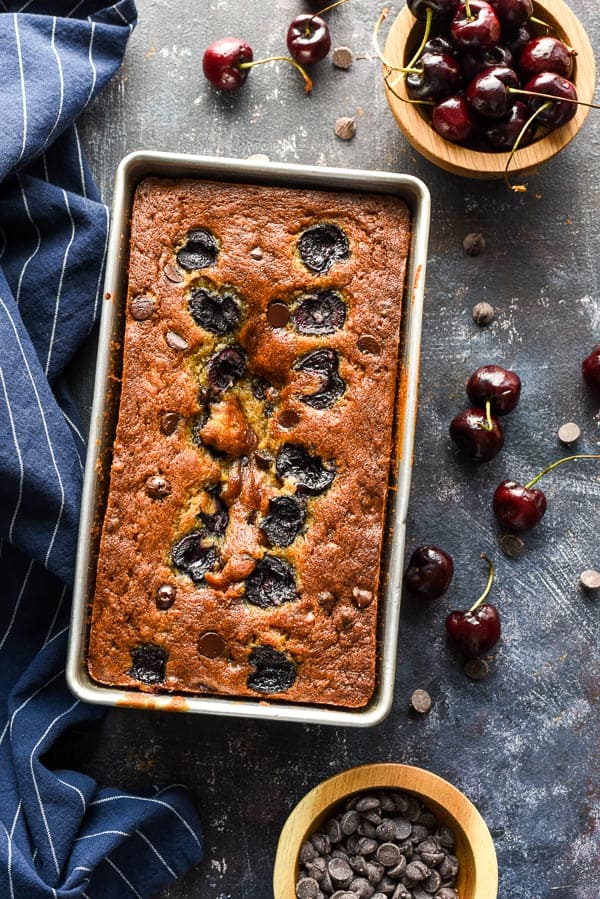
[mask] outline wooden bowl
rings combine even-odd
[[[457,888],[460,899],[497,899],[498,873],[495,849],[486,824],[474,805],[456,788],[435,774],[420,768],[394,763],[377,763],[354,768],[333,777],[318,785],[305,796],[291,813],[284,826],[278,844],[274,869],[274,899],[294,899],[298,872],[298,857],[301,846],[311,834],[319,829],[343,800],[355,793],[375,789],[398,789],[415,795],[433,812],[441,823],[453,829],[457,840],[456,853],[460,866]]]
[[[392,73],[388,80],[391,88],[403,99],[399,99],[384,82],[388,102],[401,130],[411,145],[428,160],[447,171],[470,178],[486,179],[503,178],[509,157],[509,152],[487,152],[471,149],[446,140],[436,133],[418,105],[405,102],[408,98],[402,73]],[[552,33],[576,51],[574,80],[579,100],[592,103],[595,87],[595,66],[593,52],[587,35],[578,19],[563,0],[538,0],[534,5],[534,15],[552,26]],[[531,171],[557,154],[576,136],[587,116],[590,109],[580,105],[572,120],[516,152],[510,166],[510,174]],[[417,22],[406,5],[392,24],[383,54],[392,65],[405,65],[410,59],[410,53],[416,50],[423,32],[423,22]]]

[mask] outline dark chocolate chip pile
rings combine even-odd
[[[349,798],[335,815],[326,822],[321,832],[313,833],[301,847],[299,855],[299,875],[295,890],[298,899],[416,899],[459,899],[456,889],[458,861],[453,852],[456,840],[452,829],[442,825],[418,798],[400,791],[375,791],[355,795]]]

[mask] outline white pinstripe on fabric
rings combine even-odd
[[[51,640],[51,634],[57,619],[65,597],[67,589],[66,585],[61,592],[57,606],[49,628],[43,643],[41,647],[45,647]]]
[[[24,579],[8,625],[0,642],[0,651],[2,650],[15,622],[21,602],[23,598],[29,577],[34,564],[34,560],[31,560]]]
[[[61,497],[61,504],[51,539],[48,548],[45,559],[45,564],[47,565],[56,537],[64,509],[65,497],[64,487],[58,466],[56,460],[53,446],[51,442],[46,419],[37,387],[34,379],[23,347],[19,335],[18,330],[9,309],[2,298],[0,296],[0,307],[4,309],[6,315],[11,325],[33,388],[41,418],[46,440],[48,444],[53,465],[59,486]]]
[[[0,260],[3,257],[6,250],[7,244],[6,234],[4,230],[4,228],[0,228],[0,233],[2,240],[2,245],[0,249]]]
[[[54,124],[50,130],[43,145],[43,150],[47,147],[59,123],[62,114],[64,102],[64,79],[61,59],[55,44],[55,36],[57,20],[55,15],[53,18],[51,42],[51,48],[56,60],[58,71],[60,84],[59,105],[58,112]]]
[[[27,2],[17,11],[20,13],[24,12],[34,1],[35,0],[27,0]]]
[[[79,0],[75,7],[72,8],[66,15],[67,18],[70,17],[84,4],[85,0]]]
[[[134,832],[147,844],[164,866],[170,875],[176,880],[177,875],[168,864],[163,857],[152,843],[145,834],[144,834],[138,829]]]
[[[76,792],[81,800],[83,808],[84,814],[86,810],[86,805],[85,798],[82,792],[75,786],[65,781],[58,777],[57,776],[57,780],[65,786]]]
[[[87,191],[85,179],[85,174],[83,162],[83,154],[78,131],[77,125],[73,124],[73,129],[75,136],[77,146],[79,166],[79,170],[81,179],[81,188],[83,197],[87,200]]]
[[[9,542],[13,542],[13,535],[14,527],[22,501],[23,496],[24,468],[22,455],[17,437],[14,419],[12,412],[12,408],[9,399],[3,369],[0,367],[0,379],[1,383],[12,433],[15,450],[19,467],[19,485],[17,493],[17,497],[8,533]]]
[[[46,376],[48,375],[55,338],[63,284],[66,267],[69,253],[74,241],[76,232],[75,225],[68,199],[67,193],[63,188],[62,193],[71,226],[71,234],[63,258],[58,288],[56,296],[53,322],[51,332],[45,369]]]
[[[92,801],[89,806],[95,806],[119,800],[147,802],[152,803],[156,803],[169,809],[184,825],[190,833],[197,844],[201,847],[200,841],[187,821],[181,816],[179,812],[166,802],[155,797],[143,797],[132,795],[119,794],[115,796],[105,797]],[[168,787],[161,791],[162,793],[171,788]]]
[[[3,822],[0,821],[7,840],[7,870],[10,893],[10,899],[15,899],[13,882],[12,879],[12,839],[7,830]]]
[[[19,277],[15,299],[18,307],[20,303],[20,297],[23,279],[26,271],[29,264],[37,254],[41,246],[42,240],[40,231],[31,214],[27,197],[20,174],[17,173],[17,179],[21,192],[24,207],[28,219],[36,233],[36,247],[23,264]]]
[[[42,153],[42,159],[44,170],[44,175],[45,181],[49,183],[49,175],[47,163],[47,158],[45,153],[46,152]]]
[[[92,322],[95,322],[99,300],[103,285],[103,278],[108,247],[109,233],[109,212],[108,207],[104,206],[105,222],[105,240],[103,252],[102,263],[99,269],[95,300],[94,305]]]
[[[96,832],[98,833],[84,835],[75,839],[75,842],[80,842],[89,839],[94,839],[101,836],[108,835],[117,835],[127,837],[131,836],[130,832],[126,832],[118,830],[105,830],[107,831]]]
[[[59,720],[67,715],[78,706],[80,701],[76,700],[69,708],[53,719],[35,745],[31,752],[29,762],[30,772],[46,833],[57,874],[60,874],[60,869],[45,810],[41,797],[38,784],[35,775],[33,763],[34,756],[38,748],[55,725]]]
[[[20,798],[19,800],[11,828],[10,834],[11,840],[14,838],[14,834],[19,816],[21,811],[22,805],[22,801]]]
[[[19,66],[21,85],[21,89],[23,116],[23,134],[22,145],[17,164],[21,161],[25,152],[27,141],[28,124],[27,115],[27,103],[23,65],[18,20],[16,12],[13,16]]]
[[[0,736],[0,747],[6,734],[6,733],[10,731],[10,735],[12,740],[12,731],[14,720],[19,712],[28,705],[30,701],[31,701],[48,686],[59,677],[64,674],[64,669],[63,669],[52,676],[48,681],[38,688],[14,710],[10,718],[6,723],[4,728]]]
[[[116,3],[108,9],[113,9],[122,20],[125,24],[129,24],[129,28],[131,29],[131,25],[128,23],[126,18],[118,7],[118,3]]]
[[[131,890],[137,899],[145,899],[141,895],[135,888],[128,879],[123,873],[114,863],[110,858],[106,857],[104,860],[108,865],[112,867],[115,871],[122,879]]]
[[[93,46],[96,23],[90,20],[91,26],[90,41],[88,51],[88,58],[92,72],[92,81],[88,95],[86,100],[84,106],[88,105],[93,95],[95,88],[97,77],[97,72],[93,57]]]
[[[91,872],[93,869],[87,866],[79,865],[75,866],[72,870],[73,872],[76,871],[80,870],[82,871]]]
[[[69,630],[69,626],[68,625],[63,628],[63,629],[59,631],[51,637],[48,640],[46,644],[43,644],[46,646],[50,644],[55,640],[57,639]]]

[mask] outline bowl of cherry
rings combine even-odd
[[[566,147],[582,127],[594,99],[595,65],[591,44],[582,25],[564,0],[408,0],[391,26],[381,57],[387,99],[398,125],[410,144],[431,162],[454,174],[481,179],[505,178],[514,190],[523,191],[525,186],[511,183],[517,173],[531,172]],[[376,41],[385,16],[384,12],[376,29]]]
[[[407,764],[375,762],[346,770],[320,783],[304,796],[291,812],[283,828],[278,842],[273,875],[274,899],[355,899],[359,897],[411,899],[422,896],[445,899],[497,899],[498,865],[493,842],[486,823],[476,808],[459,789],[433,772]]]

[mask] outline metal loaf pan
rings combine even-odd
[[[305,166],[139,151],[124,158],[116,173],[112,223],[110,232],[91,424],[84,482],[66,679],[72,691],[84,701],[112,706],[178,711],[307,723],[370,727],[382,721],[392,706],[395,674],[406,515],[410,484],[417,401],[424,284],[430,216],[430,196],[425,184],[412,176],[380,172]],[[206,180],[347,192],[375,192],[397,196],[406,202],[412,212],[412,237],[404,296],[401,328],[399,396],[396,439],[398,464],[387,515],[389,537],[383,554],[378,635],[377,688],[368,705],[357,710],[262,699],[240,699],[208,695],[154,694],[99,685],[89,677],[86,665],[88,631],[101,523],[107,493],[111,453],[118,408],[118,384],[127,282],[130,218],[134,189],[143,178],[152,175],[166,177],[194,177]]]

